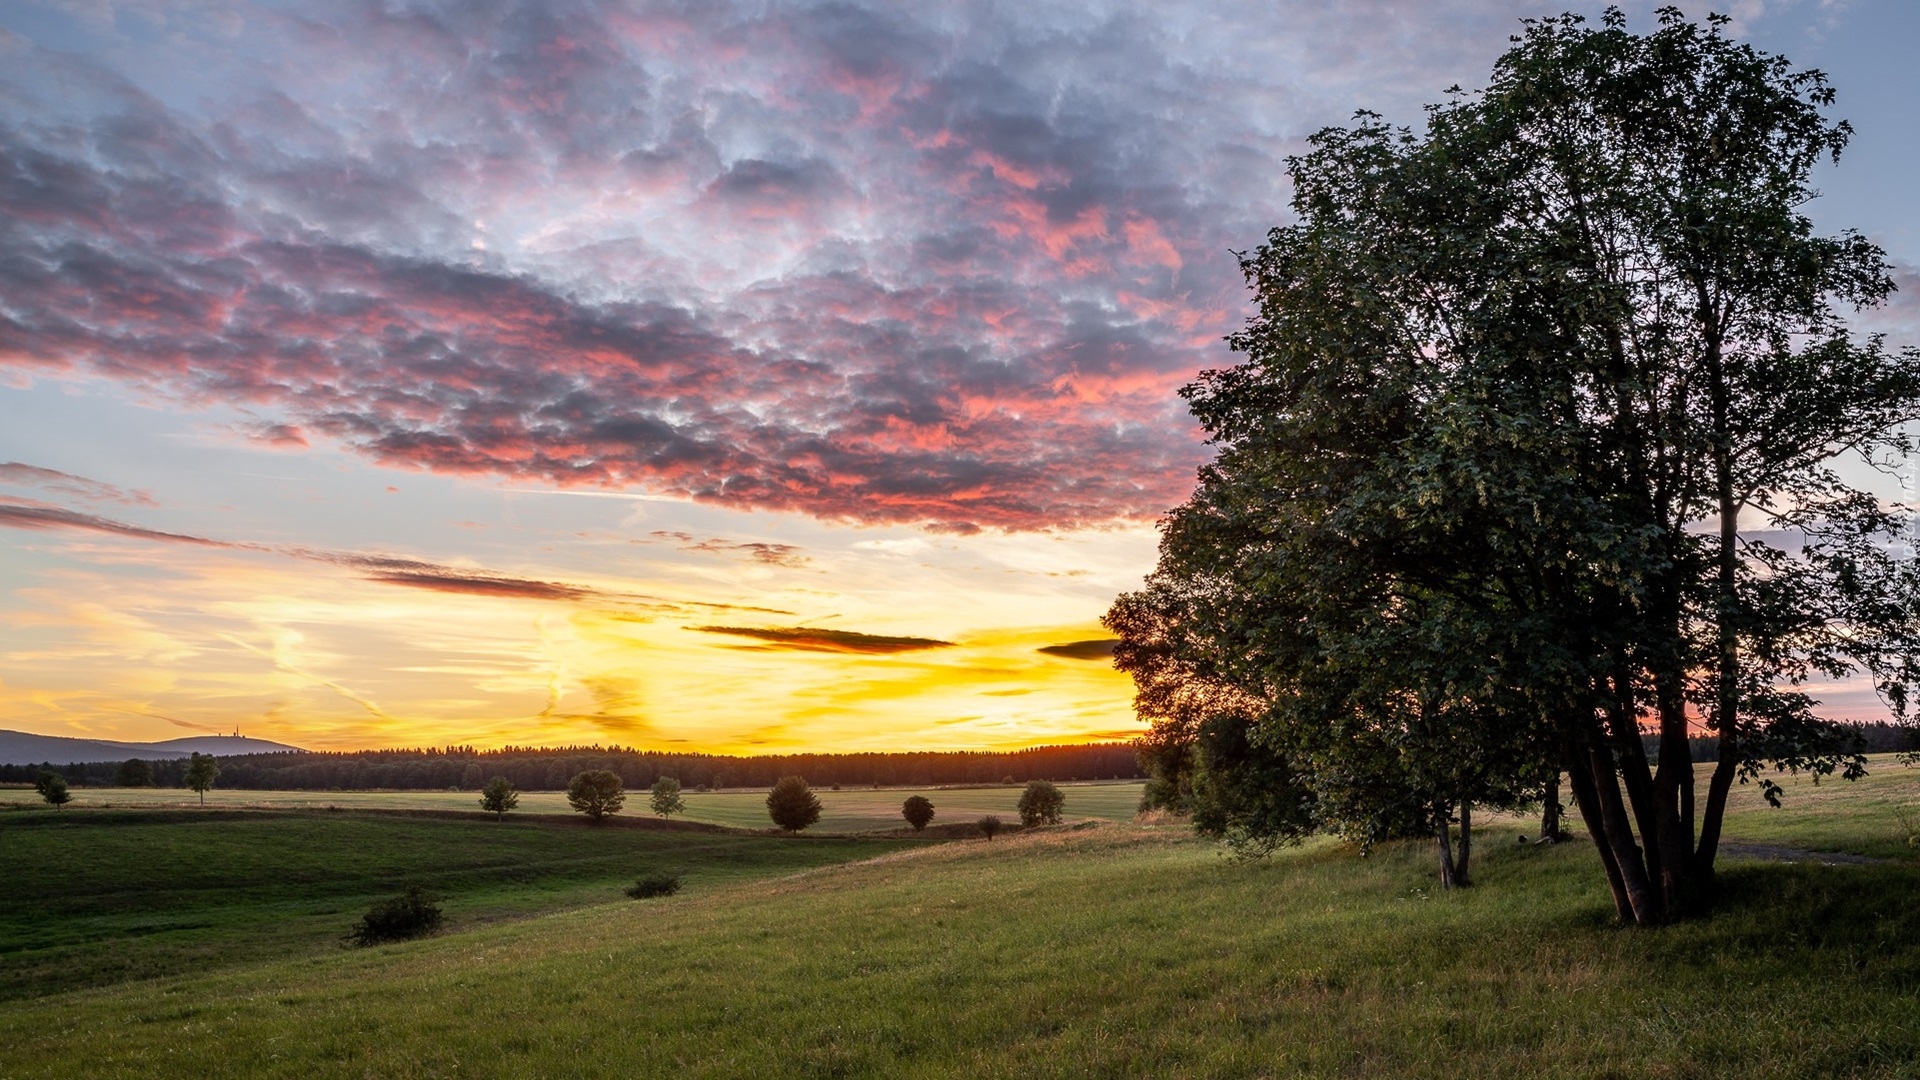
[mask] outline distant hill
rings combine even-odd
[[[221,756],[301,751],[300,748],[267,740],[242,736],[195,736],[150,743],[139,743],[39,735],[0,729],[0,764],[20,765],[42,763],[96,762],[127,759],[164,760],[186,757],[195,752]]]

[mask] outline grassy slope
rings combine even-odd
[[[905,827],[900,815],[901,803],[912,794],[926,795],[936,806],[935,824],[970,821],[990,812],[1017,821],[1016,807],[1022,788],[998,786],[945,789],[907,788],[816,790],[824,809],[817,831],[864,831]],[[429,791],[326,792],[216,791],[208,793],[207,808],[308,809],[423,809],[476,811],[479,796],[468,792]],[[685,792],[686,819],[751,829],[770,829],[763,790],[731,790],[719,792]],[[1066,796],[1066,820],[1131,820],[1136,810],[1143,785],[1138,782],[1060,784]],[[193,793],[178,789],[74,788],[72,809],[129,808],[187,808],[199,806]],[[522,794],[516,814],[570,814],[563,792],[531,792]],[[39,797],[31,788],[0,788],[0,809],[41,805]],[[625,816],[650,816],[647,791],[628,791]]]
[[[682,1075],[1138,1076],[1142,1075],[1729,1076],[1912,1075],[1920,1056],[1920,914],[1908,900],[1920,879],[1914,867],[1737,866],[1726,911],[1711,921],[1643,933],[1611,928],[1588,850],[1499,848],[1482,868],[1483,886],[1467,893],[1432,896],[1425,851],[1391,850],[1364,861],[1324,845],[1247,868],[1174,831],[1108,826],[925,849],[913,855],[642,904],[608,905],[402,945],[267,964],[208,977],[18,1003],[0,1017],[0,1073],[7,1075]]]
[[[691,896],[745,878],[782,874],[900,849],[902,841],[768,838],[706,833],[594,827],[572,819],[486,821],[326,812],[65,811],[0,814],[0,851],[6,852],[6,903],[0,906],[0,1000],[332,949],[372,901],[414,881],[443,896],[448,917],[457,925],[608,902],[645,869],[683,870]]]
[[[773,880],[738,879],[661,901],[611,903],[533,919],[464,926],[433,940],[368,950],[314,951],[212,973],[10,1003],[0,1014],[0,1075],[738,1075],[859,1076],[1474,1076],[1762,1077],[1920,1076],[1920,865],[1833,867],[1729,863],[1727,901],[1714,919],[1653,931],[1615,929],[1590,847],[1530,848],[1489,829],[1472,891],[1435,895],[1426,846],[1382,850],[1366,860],[1326,843],[1243,867],[1179,830],[1106,825],[935,847]],[[1870,785],[1821,785],[1821,804],[1795,791],[1786,811],[1760,811],[1743,795],[1728,833],[1854,851],[1908,853],[1892,808],[1920,801],[1920,772],[1885,768]],[[592,839],[673,834],[576,829]],[[721,836],[720,842],[800,846],[790,842]]]

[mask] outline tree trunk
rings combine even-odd
[[[1561,782],[1560,770],[1556,768],[1543,793],[1543,806],[1539,840],[1548,843],[1557,843],[1564,839],[1561,826],[1561,820],[1564,808],[1559,801]]]
[[[1727,794],[1738,765],[1738,717],[1741,673],[1737,627],[1741,604],[1737,588],[1739,562],[1737,517],[1740,508],[1735,492],[1729,416],[1732,408],[1725,370],[1717,315],[1709,288],[1703,281],[1696,286],[1705,337],[1711,411],[1716,498],[1720,516],[1716,574],[1717,693],[1715,718],[1720,737],[1720,755],[1710,783],[1699,845],[1692,858],[1707,903],[1715,892],[1713,869]]]
[[[1613,851],[1631,910],[1632,921],[1638,925],[1655,925],[1664,921],[1665,914],[1660,905],[1646,867],[1645,854],[1636,841],[1621,793],[1620,784],[1608,748],[1603,743],[1587,747],[1587,756],[1599,807],[1604,841]]]
[[[1437,849],[1439,863],[1441,884],[1444,889],[1452,889],[1455,883],[1454,877],[1455,871],[1449,824],[1442,816],[1436,829]]]
[[[1454,877],[1454,884],[1462,888],[1472,885],[1470,873],[1471,839],[1471,818],[1470,801],[1463,799],[1459,807],[1460,839]]]
[[[1618,859],[1608,839],[1605,823],[1590,765],[1584,752],[1570,745],[1567,754],[1569,783],[1582,818],[1600,856],[1619,920],[1628,923],[1634,922],[1634,914]]]

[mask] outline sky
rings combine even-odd
[[[231,730],[311,748],[588,743],[728,752],[996,749],[1136,736],[1130,685],[1099,648],[1101,612],[1153,567],[1156,517],[1184,499],[1208,450],[1176,394],[1198,371],[1234,362],[1221,340],[1250,314],[1234,256],[1288,219],[1285,159],[1314,131],[1366,107],[1408,124],[1452,85],[1478,86],[1521,18],[1560,7],[1503,0],[1284,0],[1130,3],[226,3],[15,0],[0,9],[0,728],[135,741]],[[1920,342],[1920,134],[1910,73],[1920,7],[1903,0],[1732,0],[1737,35],[1832,75],[1856,138],[1809,212],[1823,229],[1857,228],[1889,250],[1905,291],[1860,326]],[[1874,718],[1872,695],[1844,684],[1816,689],[1839,714]],[[1649,28],[1651,4],[1625,4],[1636,28]]]

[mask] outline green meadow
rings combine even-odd
[[[1920,773],[1882,760],[1862,783],[1789,781],[1786,809],[1770,810],[1747,787],[1727,823],[1730,842],[1878,857],[1865,866],[1733,856],[1722,863],[1726,898],[1713,918],[1648,931],[1616,928],[1591,847],[1516,844],[1528,821],[1502,818],[1480,833],[1472,890],[1436,891],[1428,844],[1389,845],[1365,855],[1325,840],[1244,865],[1183,827],[1088,819],[993,840],[916,841],[882,836],[789,838],[707,828],[596,827],[570,818],[510,815],[504,824],[448,815],[313,810],[27,809],[0,811],[9,881],[0,926],[0,1076],[597,1076],[1920,1077],[1920,863],[1911,844]],[[340,945],[357,914],[408,880],[445,895],[448,929],[433,938],[357,950]],[[628,901],[618,887],[650,867],[680,870],[687,888],[662,900]]]

